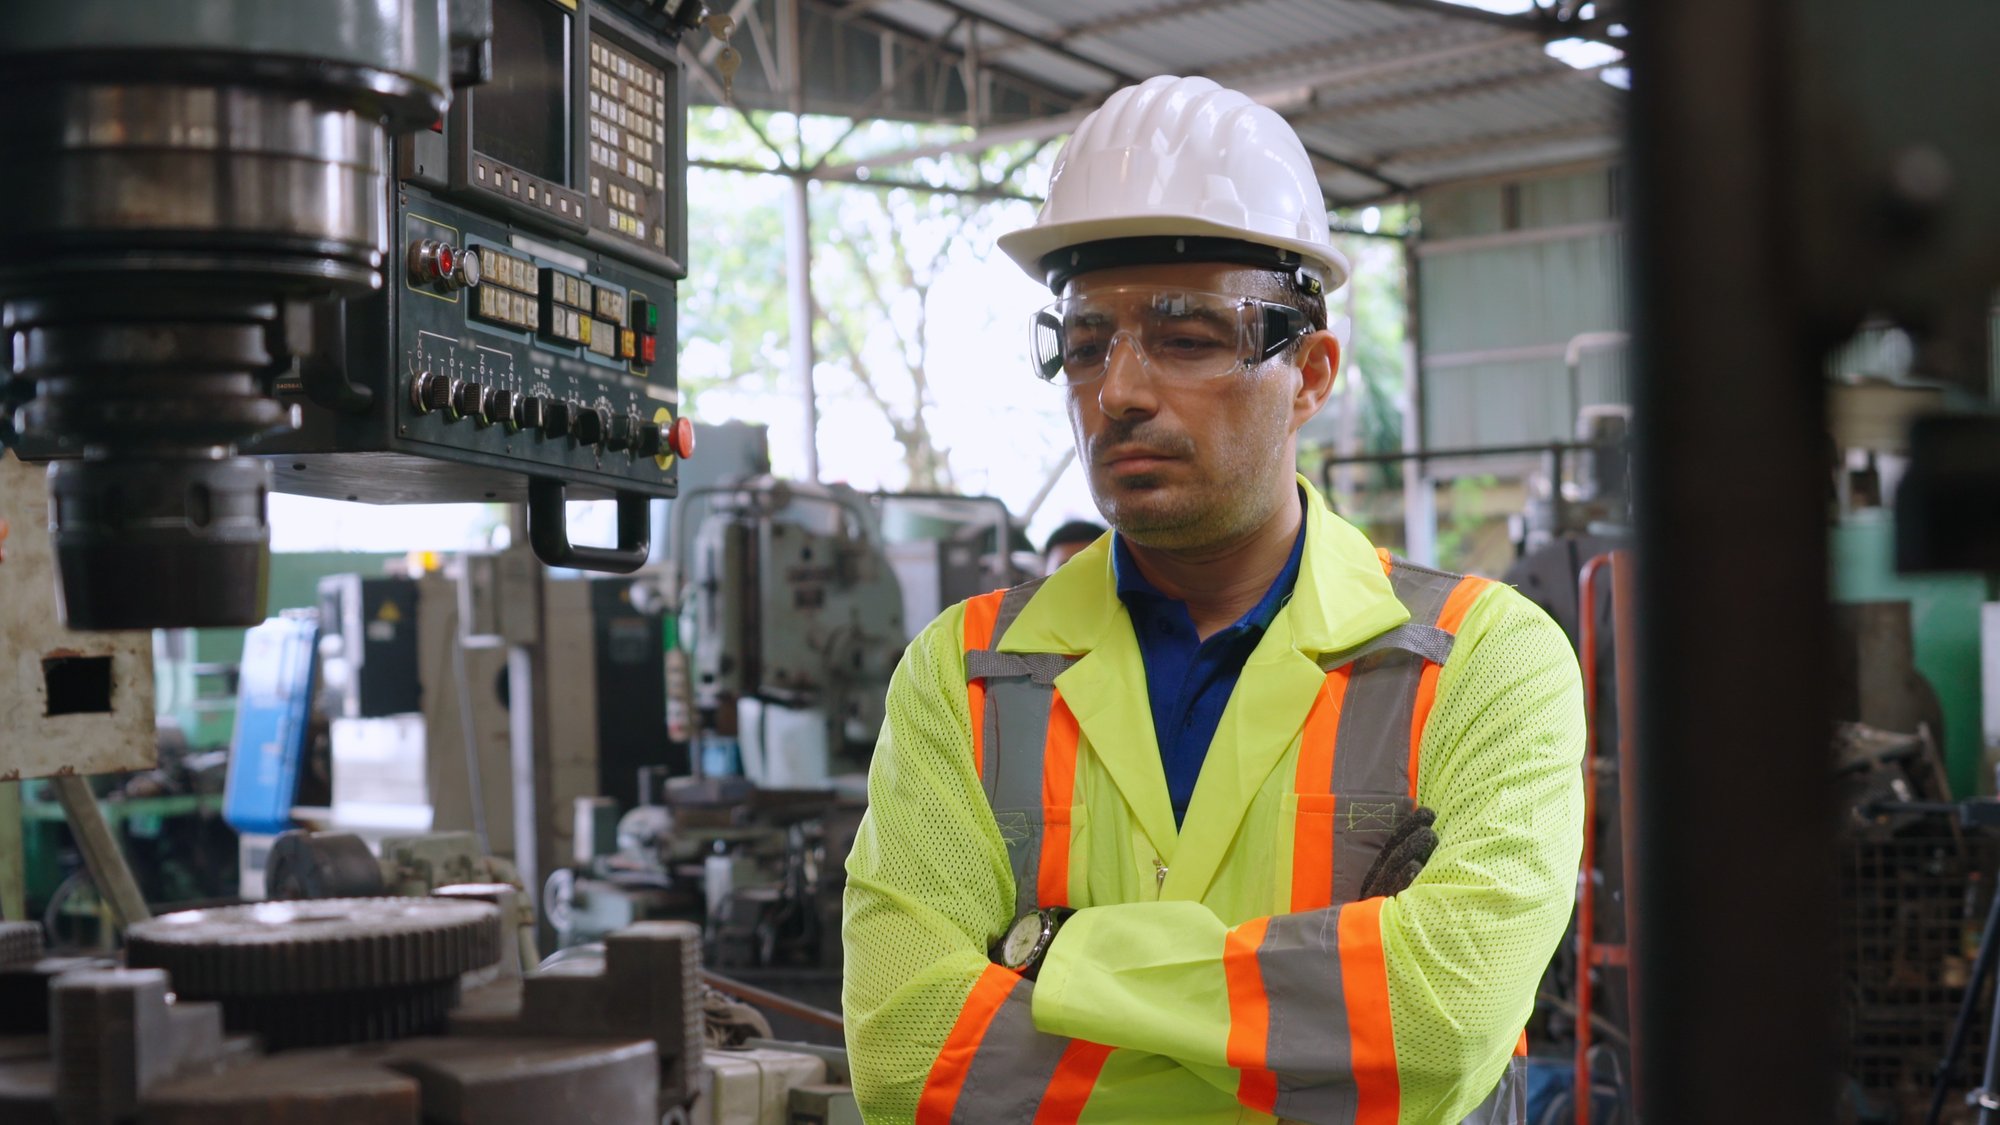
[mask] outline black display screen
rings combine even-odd
[[[484,155],[551,183],[569,187],[569,104],[570,16],[548,0],[493,0],[493,79],[473,92],[473,147]]]

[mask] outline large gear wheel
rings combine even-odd
[[[167,970],[175,993],[184,999],[220,1001],[228,1028],[260,1034],[271,1049],[364,1042],[443,1031],[446,1014],[457,1003],[460,975],[496,963],[500,957],[501,927],[497,907],[477,901],[406,898],[372,898],[271,902],[168,914],[128,928],[127,964]]]

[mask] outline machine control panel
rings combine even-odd
[[[691,452],[676,380],[673,315],[676,283],[685,273],[685,176],[683,80],[670,37],[609,0],[493,0],[493,79],[460,97],[437,128],[399,146],[391,214],[398,270],[380,297],[348,307],[339,345],[320,365],[366,392],[341,396],[350,409],[330,409],[304,372],[278,386],[305,406],[306,428],[251,443],[246,452],[273,455],[276,486],[285,491],[376,501],[522,500],[530,477],[560,482],[572,498],[675,495],[677,460]]]

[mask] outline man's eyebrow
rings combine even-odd
[[[1152,316],[1173,321],[1196,320],[1220,326],[1228,326],[1233,320],[1222,311],[1211,306],[1180,303],[1166,304],[1156,302],[1145,311]]]

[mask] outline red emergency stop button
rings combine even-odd
[[[675,420],[668,431],[667,438],[668,447],[675,456],[684,459],[691,458],[695,448],[695,434],[693,425],[690,419],[684,416]]]

